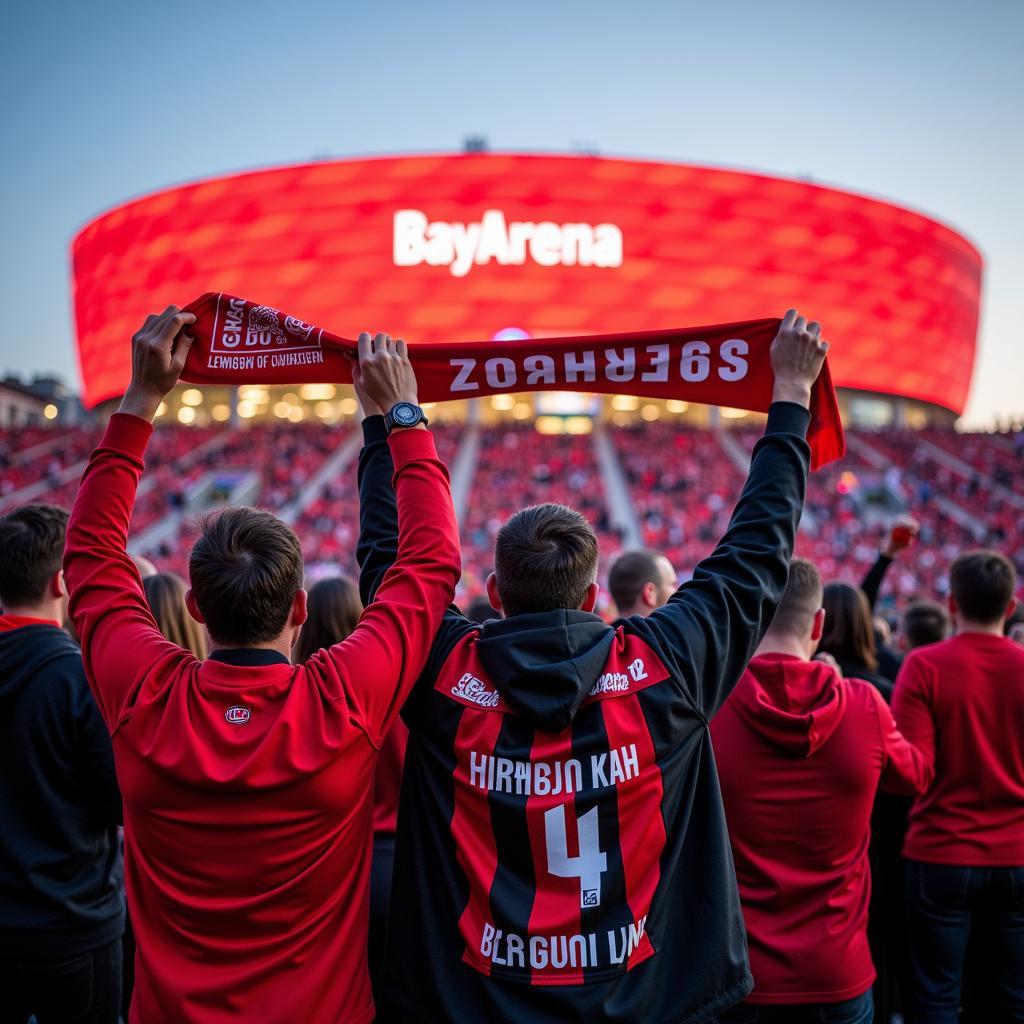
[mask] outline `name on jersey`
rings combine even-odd
[[[631,924],[603,932],[566,935],[536,935],[525,936],[504,931],[489,923],[484,924],[478,953],[495,967],[567,970],[621,964],[627,961],[640,944],[644,936],[646,921],[646,915]]]
[[[582,760],[573,758],[554,762],[516,760],[470,751],[469,784],[484,791],[526,796],[547,796],[615,786],[639,775],[640,769],[636,744],[628,744]]]

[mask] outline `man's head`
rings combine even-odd
[[[304,570],[300,542],[292,529],[268,512],[250,508],[228,508],[208,516],[203,523],[202,534],[192,549],[189,566],[191,588],[185,598],[190,612],[198,620],[205,623],[215,647],[275,646],[289,652],[299,628],[306,619],[306,594],[303,588]]]
[[[488,596],[493,607],[507,616],[560,609],[578,609],[592,611],[596,603],[598,589],[596,581],[598,558],[597,538],[591,526],[579,512],[561,505],[549,503],[525,508],[514,514],[500,529],[496,539],[494,572],[487,581]]]
[[[994,550],[980,549],[963,554],[954,561],[950,571],[950,611],[960,625],[996,628],[1001,634],[1003,622],[1014,612],[1015,600],[1016,575],[1012,562]]]
[[[34,613],[39,616],[64,622],[67,592],[63,580],[62,563],[68,514],[64,509],[49,505],[36,504],[19,507],[0,518],[0,604],[6,612]]]
[[[823,587],[818,569],[811,561],[795,557],[790,564],[789,575],[785,591],[770,627],[761,645],[761,650],[787,650],[791,653],[798,653],[809,659],[813,654],[822,635],[825,616],[823,606]]]
[[[951,630],[951,623],[949,613],[941,604],[930,600],[920,600],[912,603],[904,613],[901,625],[901,645],[904,650],[911,650],[918,647],[939,642],[947,638]]]
[[[647,615],[667,602],[677,588],[676,572],[667,557],[655,551],[642,549],[623,552],[613,563],[609,572],[608,588],[621,616]]]

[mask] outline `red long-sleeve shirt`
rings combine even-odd
[[[842,678],[829,666],[780,654],[756,656],[711,727],[747,933],[754,989],[746,1000],[757,1005],[837,1002],[861,995],[875,979],[866,933],[870,886],[868,854],[871,808],[879,785],[892,792],[909,794],[923,791],[930,780],[930,766],[898,731],[881,694],[866,681]]]
[[[72,619],[80,635],[87,675],[111,735],[124,799],[127,895],[138,943],[132,1022],[358,1023],[373,1019],[373,1006],[365,957],[372,816],[372,779],[378,749],[420,671],[460,574],[460,558],[447,475],[427,431],[398,431],[391,438],[400,526],[398,558],[348,639],[298,666],[260,657],[201,662],[160,635],[146,603],[139,576],[124,546],[151,425],[135,417],[115,414],[89,464],[69,522],[65,563]]]
[[[970,632],[912,651],[904,661],[893,697],[893,711],[905,736],[922,751],[936,770],[933,785],[913,803],[903,852],[906,857],[923,862],[975,866],[1024,866],[1024,649],[1006,637]]]

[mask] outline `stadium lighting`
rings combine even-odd
[[[201,391],[195,388],[189,388],[182,393],[181,400],[184,405],[195,407],[201,405],[203,401],[203,396]]]
[[[226,422],[230,417],[230,407],[223,403],[212,406],[211,415],[214,420],[220,422]]]
[[[515,399],[512,395],[502,394],[492,396],[491,401],[492,408],[498,411],[507,411],[512,409],[516,404]]]
[[[167,403],[165,401],[161,401],[157,408],[156,413],[156,417],[162,417],[167,413],[168,409]]]
[[[287,418],[292,407],[291,403],[282,400],[275,403],[273,407],[273,412],[276,417],[281,418]]]
[[[256,406],[250,401],[246,400],[242,400],[238,402],[237,411],[240,418],[248,419],[254,416],[256,412]]]
[[[183,406],[178,410],[177,417],[178,421],[185,425],[189,425],[193,423],[196,417],[196,412],[194,408],[187,406]]]
[[[518,420],[524,420],[529,419],[533,412],[531,404],[524,402],[519,402],[514,404],[512,411],[513,417]]]
[[[43,414],[47,420],[54,420],[58,414],[58,409],[56,405],[51,402],[44,407]]]
[[[307,384],[300,387],[299,395],[302,399],[308,401],[319,401],[328,400],[334,398],[336,393],[335,385],[320,383],[318,384]]]
[[[356,399],[349,397],[341,400],[339,407],[340,411],[343,415],[350,416],[355,414],[358,410],[358,403]]]
[[[748,416],[748,412],[745,410],[726,407],[721,409],[720,414],[723,419],[737,420],[742,419]]]
[[[611,401],[611,405],[614,410],[622,412],[631,412],[636,410],[639,406],[639,399],[633,396],[623,395],[615,395]]]
[[[304,417],[304,409],[300,406],[294,406],[288,410],[287,417],[290,422],[296,423],[302,421]]]
[[[650,422],[658,420],[661,415],[661,409],[656,404],[647,404],[642,407],[640,414],[642,418],[646,421]]]
[[[666,408],[668,412],[678,414],[684,413],[689,409],[689,404],[685,401],[674,399],[670,399],[666,401]]]

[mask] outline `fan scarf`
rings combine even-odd
[[[412,343],[409,348],[421,402],[436,402],[506,393],[558,391],[622,394],[768,412],[774,383],[768,350],[781,322],[777,319],[762,319],[715,326],[578,337],[479,342]],[[352,382],[347,352],[355,355],[357,344],[267,306],[224,294],[206,293],[185,308],[197,317],[190,331],[195,338],[181,378],[188,383],[214,385],[274,385]],[[844,455],[845,440],[827,361],[812,390],[808,436],[814,469]]]

